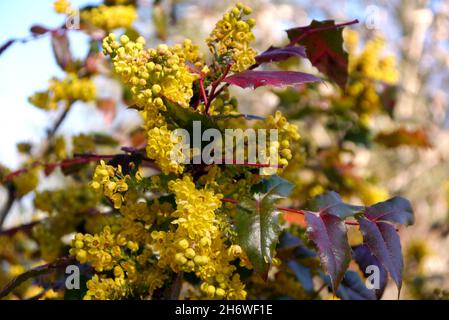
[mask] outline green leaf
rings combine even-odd
[[[200,121],[202,130],[211,128],[220,129],[217,125],[211,118],[204,115],[189,108],[184,108],[177,105],[169,100],[165,99],[165,104],[167,108],[166,114],[181,128],[184,128],[190,132],[193,126],[193,121]]]
[[[252,198],[246,198],[242,200],[237,207],[236,227],[239,243],[245,251],[253,265],[254,269],[259,273],[266,277],[271,264],[275,248],[278,241],[280,231],[279,220],[280,211],[274,205],[278,199],[287,196],[290,192],[293,186],[287,181],[277,176],[273,176],[268,179],[264,180],[253,188],[254,193]]]

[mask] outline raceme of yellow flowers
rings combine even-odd
[[[183,109],[190,109],[190,101],[194,93],[194,83],[204,76],[209,83],[221,75],[213,74],[207,78],[211,72],[197,46],[189,40],[170,47],[161,43],[156,49],[145,48],[145,41],[141,36],[132,42],[125,34],[119,37],[111,33],[103,41],[103,52],[110,56],[116,76],[130,88],[136,108],[143,118],[147,139],[146,156],[154,161],[163,174],[174,173],[162,191],[174,197],[173,203],[156,199],[148,200],[148,187],[141,188],[146,182],[140,174],[101,161],[96,167],[90,185],[99,195],[104,196],[111,201],[117,219],[95,234],[77,234],[72,241],[70,253],[80,262],[90,264],[96,272],[92,279],[88,281],[86,299],[152,298],[175,274],[192,273],[200,280],[199,290],[189,290],[183,293],[183,298],[245,299],[247,293],[238,273],[236,265],[251,269],[251,264],[242,248],[236,244],[236,236],[231,221],[233,211],[227,206],[222,206],[223,194],[247,192],[252,184],[245,179],[254,180],[249,171],[242,171],[237,180],[222,173],[219,167],[213,165],[196,181],[184,171],[186,167],[172,161],[171,155],[175,142],[171,133],[177,127],[168,114],[168,106]],[[223,67],[232,64],[231,72],[241,71],[253,65],[256,52],[249,45],[255,40],[251,30],[255,20],[243,18],[252,11],[239,3],[219,20],[207,41],[209,47]],[[299,138],[297,127],[288,123],[285,117],[279,112],[258,124],[263,129],[278,129],[280,141],[268,147],[267,156],[272,148],[279,149],[279,164],[285,166],[291,158],[290,143]],[[227,90],[223,90],[215,100],[216,114],[236,109],[236,103]],[[205,105],[201,102],[195,112],[205,112]],[[161,183],[158,175],[148,180],[155,184]]]
[[[367,42],[364,47],[362,52],[357,52],[358,39],[358,35],[355,31],[345,30],[345,41],[349,54],[349,71],[351,78],[347,90],[348,94],[358,100],[361,110],[367,114],[379,109],[380,101],[376,86],[378,82],[384,83],[388,85],[393,85],[397,83],[399,79],[399,73],[396,66],[396,62],[394,56],[390,55],[383,55],[382,53],[385,48],[385,42],[382,37],[378,36]]]
[[[79,78],[74,74],[69,74],[66,78],[61,80],[54,78],[50,80],[48,90],[36,93],[29,98],[29,102],[39,108],[46,110],[50,110],[57,109],[61,101],[71,104],[76,101],[89,102],[94,100],[96,96],[96,87],[92,80],[88,78]]]
[[[244,20],[244,17],[252,12],[252,9],[241,4],[238,4],[224,15],[222,19],[217,24],[207,40],[206,40],[209,48],[212,53],[221,57],[228,56],[235,62],[230,70],[237,72],[243,71],[255,63],[256,51],[249,46],[255,39],[254,35],[251,31],[255,24],[255,20],[251,18]]]
[[[121,28],[129,28],[137,18],[137,14],[135,6],[130,5],[120,5],[110,6],[100,5],[100,6],[93,8],[89,10],[82,10],[80,14],[81,16],[81,21],[88,24],[100,29],[107,30],[111,30]]]
[[[136,7],[132,5],[126,5],[128,1],[109,1],[108,5],[100,5],[97,7],[87,8],[80,11],[80,16],[82,24],[92,27],[108,31],[120,28],[130,28],[136,19],[137,17]],[[56,0],[54,3],[54,9],[56,13],[71,15],[78,14],[71,5],[70,1],[66,0]]]
[[[222,195],[207,189],[197,189],[189,175],[169,183],[169,190],[175,194],[177,208],[173,210],[170,205],[155,205],[148,207],[146,202],[139,201],[131,190],[124,197],[125,201],[121,205],[122,216],[116,225],[106,226],[100,234],[77,234],[72,242],[71,252],[80,263],[90,263],[97,273],[87,284],[88,291],[84,299],[112,299],[125,297],[132,293],[135,285],[147,285],[144,294],[151,297],[155,289],[160,288],[168,277],[169,272],[194,272],[202,281],[200,288],[204,297],[212,298],[245,299],[246,292],[232,262],[238,258],[247,260],[241,248],[234,244],[227,244],[221,233],[228,226],[215,215],[220,208]],[[171,218],[169,231],[149,231],[159,215]],[[108,278],[105,273],[112,270],[115,278]],[[108,170],[107,166],[101,166],[95,171]],[[109,177],[114,173],[110,172],[106,175]]]

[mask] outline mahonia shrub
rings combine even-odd
[[[356,22],[336,24],[332,21],[314,21],[308,26],[288,30],[289,44],[259,52],[253,47],[255,20],[251,17],[252,9],[240,3],[229,9],[216,24],[205,41],[209,53],[201,52],[198,45],[188,38],[177,44],[147,46],[146,39],[131,28],[137,17],[136,1],[105,1],[105,3],[80,9],[81,31],[91,36],[91,49],[84,61],[74,60],[70,53],[66,28],[50,29],[39,26],[31,28],[35,35],[51,34],[56,61],[67,75],[61,79],[51,79],[47,89],[30,96],[29,103],[44,110],[60,110],[61,116],[48,134],[48,141],[37,150],[25,142],[17,147],[28,159],[21,170],[14,171],[1,167],[0,175],[11,203],[34,191],[34,207],[43,217],[22,226],[0,231],[0,256],[7,263],[0,270],[1,297],[59,299],[245,299],[280,298],[311,299],[321,292],[313,283],[319,281],[332,295],[344,299],[379,299],[390,275],[400,291],[403,265],[398,226],[413,224],[413,212],[409,201],[400,197],[373,196],[363,205],[346,204],[343,200],[363,189],[372,196],[374,191],[354,177],[344,177],[346,182],[331,181],[329,167],[334,167],[342,152],[340,140],[323,158],[311,153],[309,137],[302,138],[297,125],[291,121],[282,98],[291,95],[297,103],[309,99],[325,79],[335,88],[335,96],[325,98],[337,105],[350,105],[345,111],[357,114],[357,123],[375,108],[381,109],[376,82],[396,83],[397,79],[392,60],[387,58],[378,62],[377,55],[382,45],[380,40],[371,41],[361,54],[356,53],[354,35],[350,32],[347,46],[351,59],[343,47],[343,28]],[[67,115],[79,102],[89,103],[104,111],[110,108],[110,101],[99,98],[95,77],[100,75],[115,79],[122,85],[128,110],[139,114],[143,125],[131,133],[132,146],[123,146],[118,153],[118,139],[100,133],[76,135],[70,141],[56,132]],[[174,134],[179,128],[194,134],[200,122],[200,135],[210,128],[226,135],[226,129],[265,131],[277,130],[277,141],[257,140],[257,156],[232,148],[230,162],[227,154],[210,163],[199,159],[205,145],[201,143],[181,152],[177,146],[187,143]],[[255,89],[261,86],[292,88],[275,92],[281,97],[281,109],[268,116],[242,114],[230,86]],[[277,63],[297,63],[297,59],[308,60],[322,72],[320,76],[275,67]],[[77,291],[64,286],[64,269],[73,264],[81,270],[83,287]],[[44,176],[56,174],[57,169],[67,177],[64,187],[46,190],[35,190]],[[382,276],[380,288],[370,289],[364,286],[365,271],[371,265],[378,266]],[[311,182],[302,181],[300,174],[309,160],[319,165]],[[54,4],[55,12],[69,16],[75,11],[67,0],[57,0]],[[361,239],[356,245],[348,239],[348,231]],[[249,147],[248,137],[239,140],[241,146]],[[352,259],[358,267],[349,269]]]

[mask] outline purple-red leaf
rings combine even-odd
[[[400,197],[395,197],[386,201],[378,203],[372,206],[368,207],[365,212],[365,216],[370,220],[391,222],[406,225],[410,225],[414,223],[414,217],[413,210],[410,203],[407,199]]]
[[[297,57],[308,58],[305,51],[305,47],[301,46],[288,46],[280,48],[271,46],[270,48],[255,57],[257,64],[273,62],[283,61],[295,56]]]
[[[51,30],[47,28],[40,25],[33,25],[30,29],[31,33],[36,36],[38,35],[42,35],[50,31],[52,31]]]
[[[73,63],[72,55],[70,50],[69,41],[66,31],[59,30],[52,32],[51,37],[51,42],[53,50],[54,55],[57,63],[64,71]]]
[[[363,244],[353,247],[353,257],[355,261],[359,266],[361,270],[364,274],[366,278],[371,275],[368,271],[368,266],[377,266],[379,269],[379,288],[375,290],[376,295],[379,300],[382,296],[388,281],[388,274],[386,269],[382,265],[379,261],[372,253],[369,248],[366,244]]]
[[[306,48],[308,58],[315,67],[334,81],[341,87],[344,88],[346,84],[348,76],[348,54],[344,51],[343,46],[342,27],[358,22],[356,21],[338,25],[332,20],[320,21],[313,20],[309,26],[295,28],[287,30],[288,36],[292,44],[299,44]]]
[[[300,72],[286,71],[258,71],[248,70],[243,72],[232,75],[224,79],[223,81],[230,84],[239,86],[243,88],[251,87],[255,88],[266,85],[280,87],[290,85],[297,85],[305,83],[312,82],[320,81],[320,79],[310,74]]]
[[[374,222],[364,218],[359,218],[358,220],[364,241],[372,253],[389,273],[396,284],[398,288],[398,292],[400,293],[402,284],[403,264],[403,260],[400,239],[393,225],[385,222]]]
[[[349,265],[351,257],[350,252],[350,247],[348,243],[346,227],[343,220],[333,215],[325,214],[316,214],[312,212],[306,212],[305,217],[308,225],[307,230],[308,236],[315,244],[318,249],[319,256],[322,264],[325,270],[329,275],[331,279],[332,287],[335,293]]]
[[[344,203],[338,193],[333,191],[329,191],[318,196],[313,200],[314,209],[318,211],[333,215],[343,219],[353,216],[363,211],[366,207],[360,206],[352,205]]]

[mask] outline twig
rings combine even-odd
[[[36,225],[43,222],[45,219],[41,220],[35,221],[29,223],[23,224],[9,229],[3,230],[0,231],[0,236],[8,236],[10,237],[15,235],[16,233],[21,232],[29,233],[35,225]]]
[[[12,279],[0,292],[0,300],[6,296],[10,293],[17,287],[27,280],[34,277],[49,273],[52,271],[60,269],[65,267],[75,261],[73,256],[66,257],[62,257],[51,263],[45,264],[31,269],[27,271]]]
[[[1,229],[8,214],[15,200],[15,189],[13,185],[11,184],[9,184],[7,188],[7,200],[5,204],[0,213],[0,229]]]
[[[212,101],[216,96],[215,92],[220,83],[225,79],[231,68],[233,64],[234,63],[229,63],[226,67],[226,68],[222,75],[216,80],[211,84],[211,90],[209,96],[208,100],[207,98],[207,103],[205,109],[205,113],[209,115],[209,111],[210,105]]]

